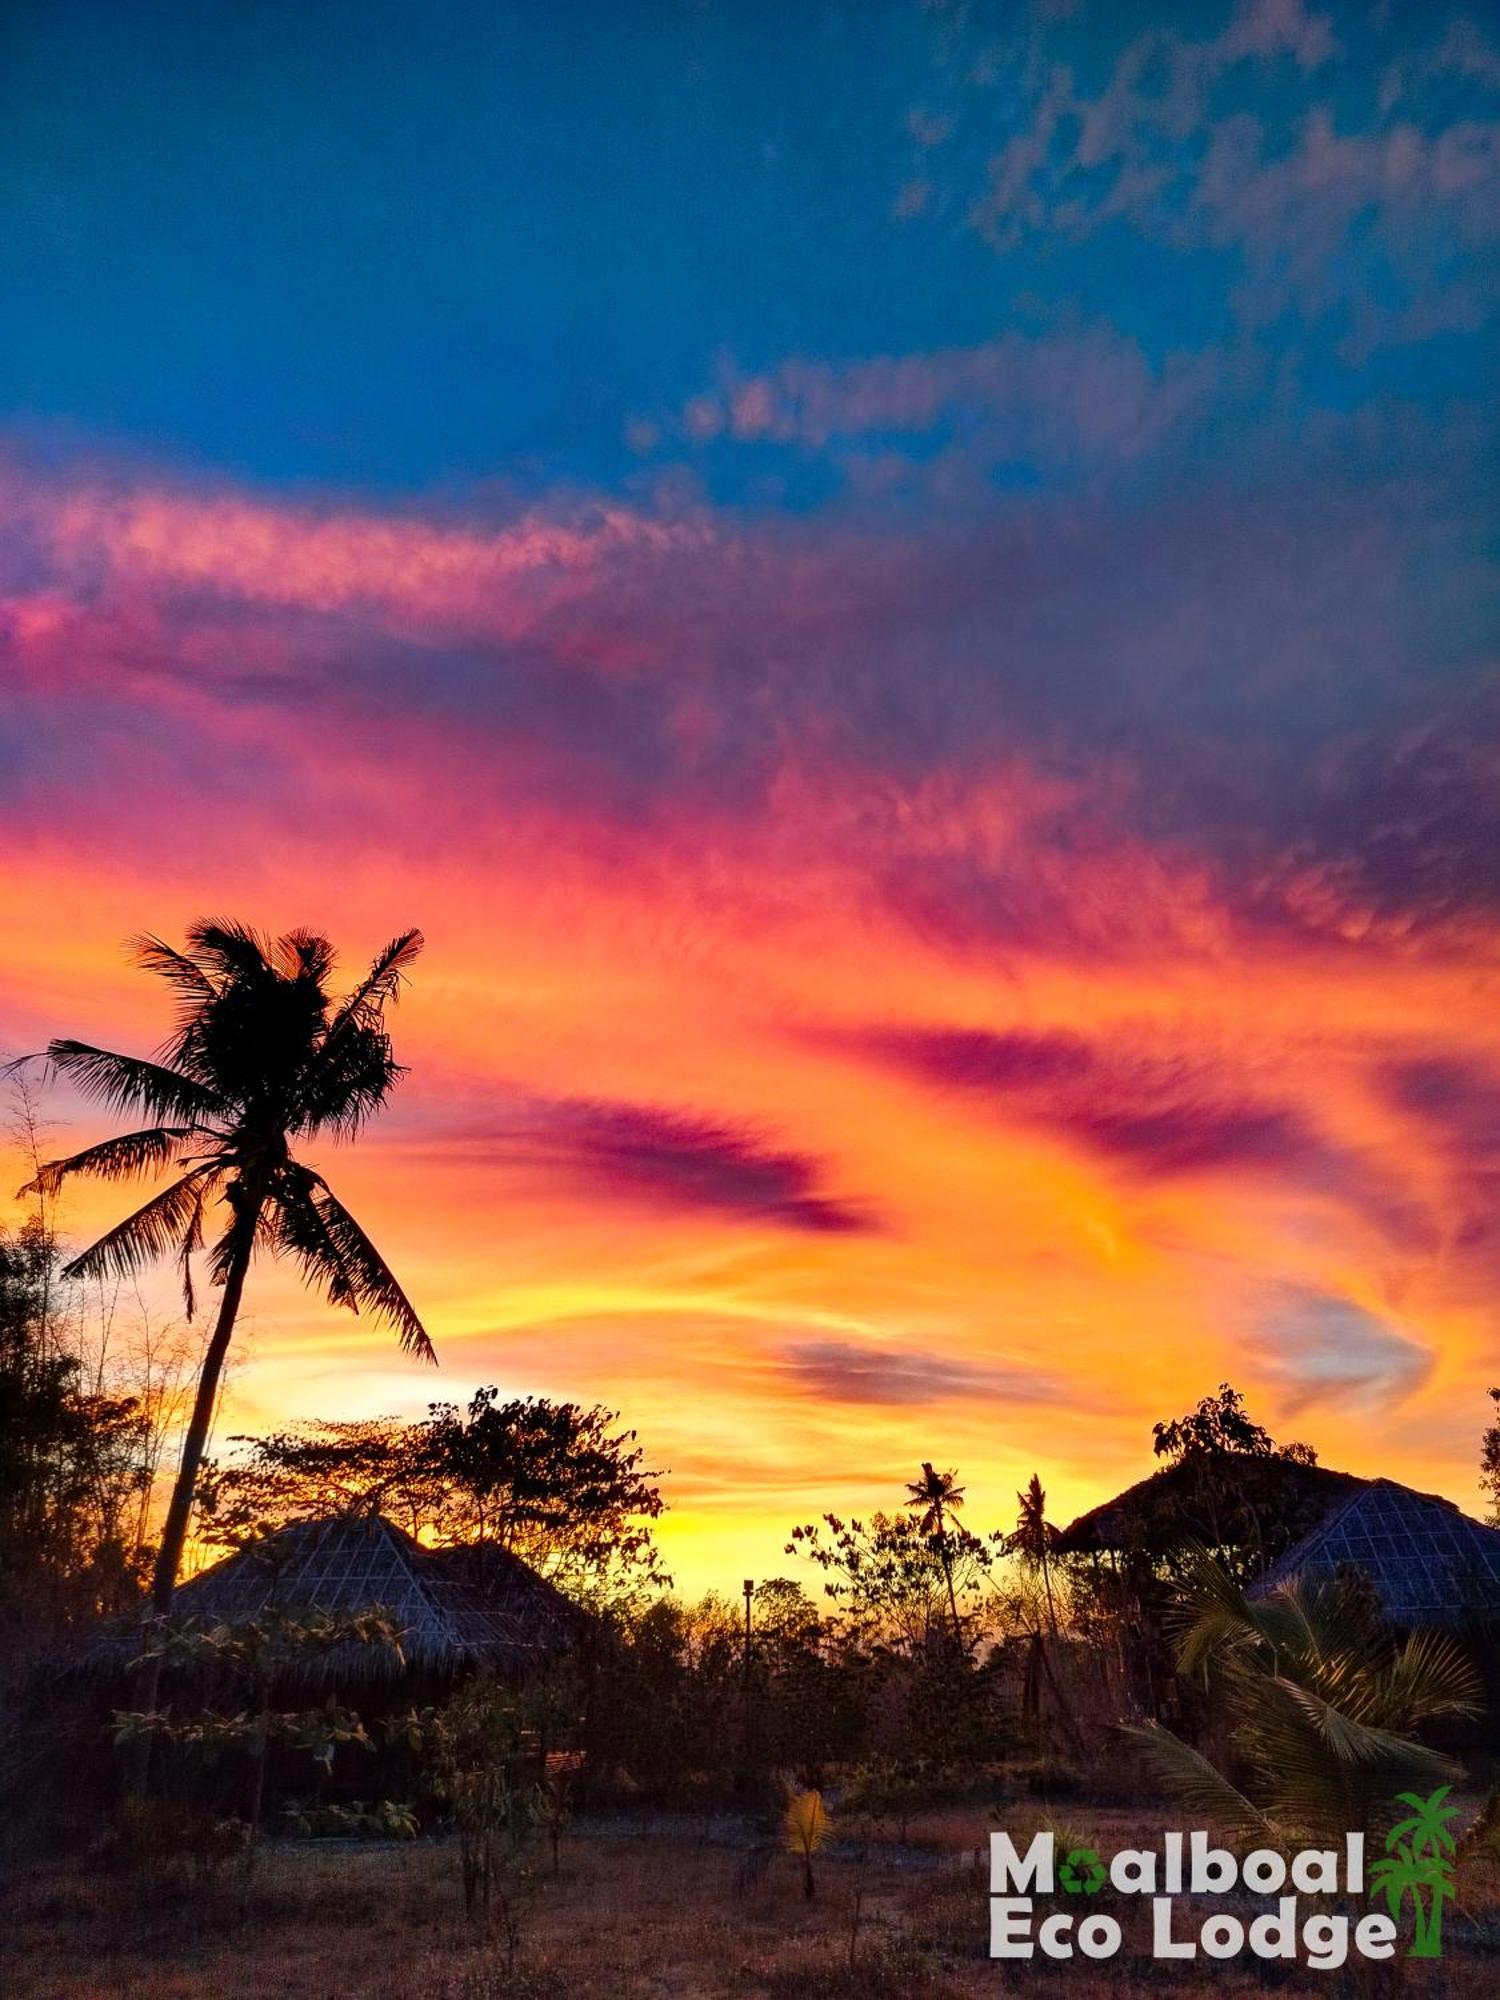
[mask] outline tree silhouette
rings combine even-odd
[[[1017,1526],[1010,1540],[1010,1547],[1041,1572],[1047,1606],[1049,1631],[1055,1638],[1057,1627],[1050,1563],[1051,1548],[1056,1532],[1046,1518],[1046,1496],[1038,1475],[1033,1473],[1026,1489],[1016,1495],[1021,1508]]]
[[[919,1530],[933,1541],[943,1571],[956,1646],[962,1651],[964,1644],[962,1625],[956,1599],[949,1527],[951,1516],[963,1507],[964,1489],[956,1483],[956,1472],[937,1473],[931,1461],[922,1463],[922,1477],[907,1487],[912,1508],[921,1510]]]
[[[1500,1387],[1491,1387],[1488,1393],[1496,1408],[1496,1415],[1481,1436],[1480,1483],[1488,1499],[1491,1522],[1500,1526]]]
[[[189,928],[184,952],[150,935],[135,942],[135,962],[166,980],[178,998],[177,1020],[156,1062],[61,1038],[48,1045],[47,1059],[87,1097],[155,1122],[43,1166],[26,1191],[52,1195],[73,1174],[120,1182],[183,1168],[176,1178],[72,1261],[68,1276],[123,1276],[168,1253],[179,1264],[189,1316],[195,1309],[193,1259],[206,1249],[210,1279],[221,1291],[154,1570],[152,1602],[159,1613],[169,1609],[221,1375],[255,1249],[292,1256],[330,1301],[390,1322],[405,1350],[436,1359],[416,1311],[374,1245],[318,1172],[292,1156],[291,1141],[355,1135],[383,1104],[401,1073],[383,1020],[424,940],[412,929],[390,941],[357,987],[339,1003],[328,994],[334,952],[326,939],[298,929],[272,941],[239,924],[203,920]]]

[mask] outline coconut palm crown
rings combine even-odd
[[[169,1183],[66,1266],[72,1277],[125,1276],[169,1253],[179,1266],[189,1317],[194,1312],[194,1260],[201,1251],[222,1298],[204,1358],[156,1568],[152,1600],[159,1611],[170,1603],[220,1378],[252,1255],[257,1249],[291,1257],[331,1302],[390,1323],[404,1349],[435,1361],[431,1342],[407,1296],[370,1239],[317,1171],[294,1156],[292,1142],[354,1136],[383,1104],[401,1074],[384,1019],[424,941],[416,929],[392,939],[351,994],[338,1001],[327,990],[335,955],[326,939],[299,929],[273,940],[237,923],[204,920],[191,926],[181,952],[152,935],[134,941],[135,962],[166,980],[177,996],[177,1022],[153,1061],[62,1038],[48,1045],[47,1060],[85,1096],[151,1123],[44,1166],[25,1192],[53,1193],[74,1174],[121,1182],[176,1171]]]
[[[937,1552],[945,1581],[955,1645],[962,1651],[964,1644],[962,1621],[957,1604],[949,1530],[952,1516],[963,1508],[965,1489],[957,1483],[956,1471],[937,1473],[931,1461],[923,1461],[921,1479],[908,1484],[909,1505],[913,1511],[922,1510],[918,1530],[931,1541]]]

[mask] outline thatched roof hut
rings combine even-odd
[[[590,1623],[588,1615],[516,1556],[494,1545],[429,1550],[379,1514],[363,1513],[294,1522],[180,1584],[174,1596],[173,1615],[204,1623],[230,1623],[252,1618],[269,1608],[347,1613],[380,1609],[401,1629],[404,1660],[413,1669],[446,1674],[482,1668],[510,1675],[523,1674],[576,1644]],[[348,1649],[371,1654],[369,1668],[379,1667],[375,1648]],[[385,1655],[386,1672],[396,1664]]]
[[[1366,1483],[1356,1476],[1278,1456],[1221,1452],[1194,1454],[1156,1472],[1077,1518],[1060,1533],[1056,1546],[1061,1554],[1105,1555],[1151,1560],[1176,1553],[1192,1543],[1215,1548],[1227,1542],[1260,1549],[1263,1560],[1272,1560]]]
[[[1322,1580],[1354,1568],[1368,1577],[1390,1622],[1399,1628],[1454,1627],[1500,1620],[1500,1530],[1475,1521],[1443,1497],[1422,1494],[1388,1479],[1377,1479],[1357,1489],[1270,1567],[1251,1592],[1259,1595],[1296,1576]]]

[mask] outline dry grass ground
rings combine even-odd
[[[745,1869],[737,1846],[691,1825],[582,1825],[569,1833],[556,1877],[543,1856],[521,1902],[519,1948],[509,1971],[503,1941],[464,1921],[454,1851],[446,1842],[360,1848],[298,1843],[269,1851],[243,1919],[232,1886],[196,1898],[159,1895],[143,1910],[132,1877],[38,1865],[13,1872],[0,1901],[0,1990],[8,2000],[455,2000],[722,2000],[959,2000],[1034,1987],[1070,2000],[1160,1992],[1250,1994],[1268,1990],[1477,1999],[1500,1992],[1500,1907],[1488,1882],[1469,1888],[1470,1917],[1450,1916],[1448,1957],[1436,1963],[1397,1962],[1330,1973],[1241,1961],[1201,1974],[1158,1964],[1134,1950],[1133,1923],[1121,1956],[1099,1967],[1042,1961],[1004,1967],[988,1960],[984,1815],[950,1811],[915,1823],[908,1848],[843,1846],[820,1861],[818,1898],[808,1904],[791,1858],[777,1855],[763,1873]],[[1069,1810],[1107,1849],[1150,1836],[1117,1815]],[[1036,1816],[1019,1814],[1016,1832],[1035,1830]],[[856,1901],[861,1911],[850,1964]]]

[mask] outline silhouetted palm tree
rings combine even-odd
[[[182,953],[151,936],[135,942],[136,962],[166,979],[178,996],[178,1019],[156,1062],[114,1053],[71,1040],[53,1040],[46,1056],[87,1097],[157,1122],[43,1167],[28,1191],[52,1193],[74,1173],[122,1181],[181,1167],[179,1176],[70,1263],[73,1276],[127,1275],[169,1251],[179,1263],[189,1315],[194,1311],[192,1259],[206,1245],[205,1222],[215,1208],[228,1214],[207,1248],[210,1276],[223,1294],[208,1343],[155,1567],[152,1606],[164,1612],[171,1602],[218,1387],[254,1250],[291,1255],[331,1302],[369,1311],[393,1325],[404,1349],[435,1360],[429,1337],[401,1287],[370,1240],[318,1173],[292,1156],[291,1141],[354,1135],[382,1105],[401,1074],[383,1019],[423,941],[415,929],[392,940],[354,991],[337,1003],[326,990],[334,956],[327,940],[299,929],[273,941],[237,924],[204,921],[191,927]]]
[[[1011,1548],[1040,1569],[1047,1605],[1049,1630],[1055,1638],[1057,1628],[1050,1565],[1051,1546],[1056,1534],[1045,1515],[1046,1497],[1037,1473],[1033,1473],[1026,1489],[1016,1494],[1021,1509],[1016,1529],[1010,1539]]]
[[[956,1645],[962,1650],[964,1643],[962,1625],[956,1601],[949,1527],[950,1517],[963,1507],[964,1489],[957,1484],[955,1472],[938,1473],[931,1462],[923,1461],[921,1480],[907,1484],[911,1505],[923,1510],[919,1524],[920,1532],[931,1538],[938,1554],[945,1581]]]

